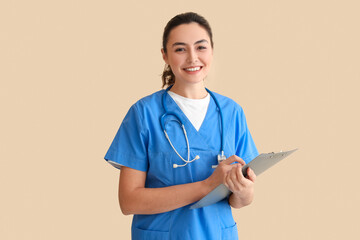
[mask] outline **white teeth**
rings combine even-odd
[[[191,68],[187,68],[184,70],[189,71],[193,71],[191,72],[196,71],[200,70],[200,67],[195,67]]]

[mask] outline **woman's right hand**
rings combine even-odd
[[[235,155],[232,155],[232,156],[223,161],[219,163],[215,170],[209,178],[207,179],[206,180],[210,186],[214,188],[223,183],[224,183],[227,175],[232,169],[233,168],[237,166],[238,164],[245,165],[245,162],[239,157]],[[239,162],[235,164],[231,164],[235,162]]]

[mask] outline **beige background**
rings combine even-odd
[[[359,97],[360,63],[359,2],[347,0],[340,1],[318,0],[289,1],[285,0],[233,1],[123,1],[47,0],[19,1],[4,0],[0,4],[0,104],[1,108],[0,141],[0,240],[25,239],[130,239],[131,216],[123,216],[119,210],[117,192],[119,171],[104,162],[103,158],[127,110],[138,99],[160,89],[161,85],[160,75],[164,65],[160,53],[162,30],[169,19],[180,12],[197,11],[208,19],[213,28],[215,47],[213,67],[206,83],[209,88],[234,99],[244,108],[249,126],[260,152],[286,150],[298,147],[299,151],[258,178],[256,186],[256,198],[251,206],[233,212],[238,224],[240,239],[360,239],[359,226],[360,202],[359,183]]]

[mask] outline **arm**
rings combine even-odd
[[[122,167],[120,172],[119,191],[119,201],[121,210],[125,215],[134,214],[155,214],[170,211],[187,205],[199,200],[224,181],[226,174],[232,169],[234,165],[229,165],[237,159],[232,157],[231,157],[219,164],[219,165],[210,177],[203,181],[161,188],[145,188],[146,172],[140,171],[126,167]]]
[[[241,160],[240,164],[235,164],[238,166],[233,168],[229,174],[227,174],[226,179],[224,183],[232,192],[229,199],[229,204],[234,208],[240,208],[249,205],[253,201],[254,193],[254,183],[256,179],[255,173],[249,168],[247,169],[248,178],[245,178],[242,173],[242,168],[246,163]]]
[[[140,171],[126,167],[122,167],[120,174],[119,189],[119,201],[122,212],[126,215],[131,214],[155,214],[169,211],[192,203],[199,200],[209,192],[211,191],[211,186],[205,182],[206,180],[198,182],[192,183],[161,188],[145,188],[146,172]]]

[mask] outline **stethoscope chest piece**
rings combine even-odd
[[[223,161],[226,160],[226,155],[225,157],[223,150],[221,154],[217,154],[219,155],[217,157],[218,163],[219,164]],[[216,168],[218,165],[212,165],[212,168]]]

